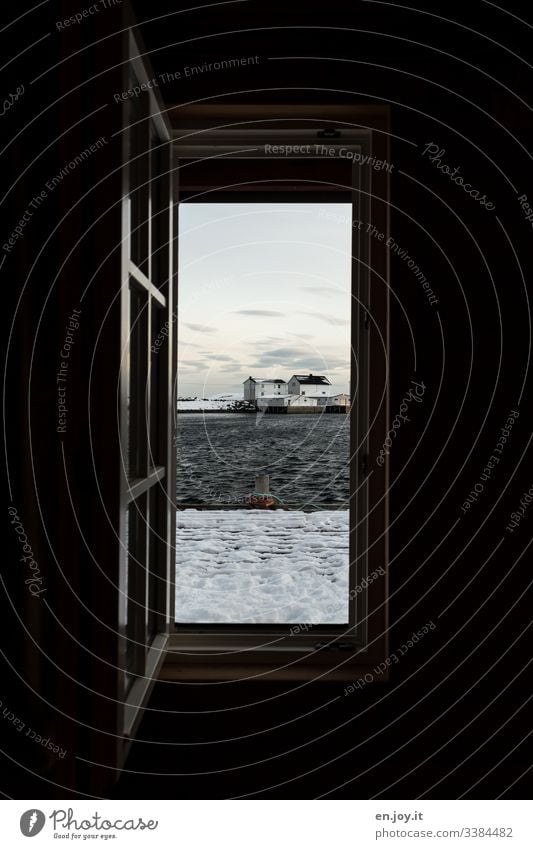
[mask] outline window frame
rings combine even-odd
[[[149,86],[150,68],[138,30],[132,26],[124,32],[126,59],[122,71],[124,90],[133,76],[144,89],[138,97],[125,100],[122,105],[122,162],[120,379],[117,386],[117,408],[121,449],[119,525],[118,639],[117,726],[125,741],[132,740],[165,655],[171,618],[169,599],[174,578],[175,512],[170,509],[169,496],[175,489],[175,464],[173,448],[174,415],[170,405],[171,392],[164,395],[162,389],[175,381],[176,341],[171,320],[175,307],[177,280],[175,272],[173,235],[174,227],[171,127],[156,93]],[[132,291],[140,294],[146,305],[141,321],[141,364],[137,387],[128,389],[131,375],[130,361],[133,338],[130,309]],[[167,350],[159,352],[160,361],[155,371],[151,350],[154,333],[154,315],[159,313],[170,321]],[[141,523],[139,560],[132,552],[127,527],[131,510],[140,506]],[[132,470],[129,465],[132,437],[138,439],[135,452],[139,467]],[[134,216],[133,196],[138,191],[142,214]],[[137,579],[133,605],[129,596],[132,570]],[[135,423],[128,412],[128,391],[137,414]],[[152,409],[152,397],[157,384],[159,394],[159,408]],[[161,462],[153,462],[152,441],[157,444]],[[157,264],[158,280],[153,279],[155,247],[159,253]],[[136,220],[140,220],[139,237],[131,238]],[[157,159],[159,171],[156,191],[153,170]],[[157,192],[158,208],[154,217],[152,205]],[[122,744],[121,759],[125,757],[128,745]],[[142,253],[141,259],[134,255],[136,249]],[[131,120],[136,110],[139,120]],[[128,628],[132,610],[134,615]]]
[[[354,229],[352,259],[352,345],[359,354],[358,387],[352,349],[352,398],[361,389],[367,398],[364,404],[355,405],[350,413],[351,446],[360,445],[356,461],[351,456],[350,511],[350,588],[355,589],[375,570],[378,561],[384,573],[349,600],[354,603],[354,617],[348,626],[291,624],[285,625],[177,625],[169,640],[169,647],[161,675],[164,679],[232,679],[257,675],[279,680],[317,677],[332,680],[349,680],[387,656],[387,531],[388,509],[387,498],[388,466],[384,466],[370,498],[368,456],[376,456],[385,434],[388,417],[388,382],[385,378],[382,398],[370,429],[369,366],[377,343],[385,344],[385,355],[388,348],[388,260],[386,247],[378,242],[378,274],[384,283],[381,297],[370,307],[371,258],[376,259],[376,246],[371,244],[371,238]],[[228,130],[232,118],[239,117],[242,124],[253,123],[254,145],[271,137],[271,130],[282,130],[288,143],[302,138],[302,121],[308,132],[317,133],[316,108],[288,107],[214,107],[181,108],[174,120],[174,154],[179,171],[181,161],[196,153],[198,158],[229,154],[249,160],[265,157],[261,150],[242,152],[250,144],[246,126]],[[388,157],[388,108],[370,107],[366,122],[353,121],[365,111],[348,108],[350,121],[334,107],[320,107],[319,127],[329,129],[342,123],[341,142],[335,137],[327,140],[339,147],[356,147],[364,154]],[[341,193],[350,196],[358,217],[388,234],[388,179],[378,178],[377,192],[372,185],[374,174],[354,164],[355,185],[342,188],[327,186],[327,170],[319,199],[339,203]],[[221,202],[221,189],[216,185],[195,193],[185,191],[184,201]],[[369,520],[361,521],[373,504],[374,526],[381,527],[381,538],[369,548]],[[269,200],[311,201],[310,193],[294,194],[290,198],[279,192]],[[230,194],[240,201],[257,201],[257,193],[239,197],[233,186]],[[382,334],[370,332],[369,315]],[[261,130],[251,116],[261,115]],[[376,131],[368,127],[369,116],[378,127]],[[253,170],[253,162],[246,162],[247,173]],[[382,365],[381,373],[386,379],[386,365]]]

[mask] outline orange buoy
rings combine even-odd
[[[273,496],[269,493],[253,493],[248,497],[248,502],[251,507],[260,508],[264,509],[269,508],[275,505],[275,500]]]

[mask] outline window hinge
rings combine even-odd
[[[368,473],[368,466],[369,456],[367,453],[363,453],[361,457],[360,466],[361,476],[366,477]]]
[[[366,331],[368,329],[370,325],[370,314],[368,309],[366,306],[362,306],[362,311],[363,325]]]

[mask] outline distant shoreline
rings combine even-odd
[[[220,414],[220,413],[224,414],[249,415],[253,414],[257,411],[243,411],[227,409],[178,409],[177,412],[179,415],[188,414]]]

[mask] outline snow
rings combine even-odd
[[[335,624],[346,623],[348,618],[348,511],[273,511],[248,509],[228,510],[189,510],[177,511],[176,621],[183,623],[246,623]]]
[[[233,401],[213,400],[193,399],[195,400],[178,400],[177,405],[178,411],[191,410],[199,412],[206,410],[222,410],[231,409],[234,403]]]
[[[178,411],[192,411],[201,412],[207,410],[231,410],[243,403],[243,393],[229,393],[227,394],[213,395],[206,399],[196,398],[178,398],[177,405]]]

